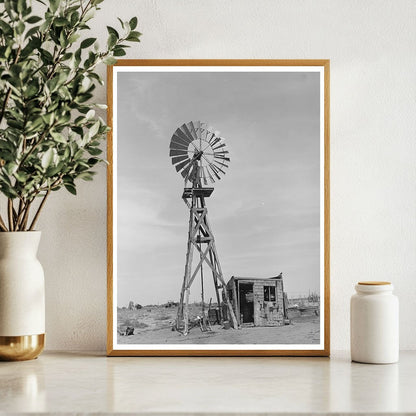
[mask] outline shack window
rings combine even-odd
[[[276,295],[275,286],[264,286],[264,301],[276,301]]]

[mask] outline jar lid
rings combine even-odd
[[[360,285],[372,286],[387,285],[391,285],[391,282],[383,281],[361,281],[357,283]]]
[[[384,292],[389,292],[393,291],[394,287],[393,286],[390,282],[382,281],[361,281],[363,282],[358,282],[355,287],[356,291],[362,293],[370,294],[374,294]]]

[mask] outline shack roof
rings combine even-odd
[[[230,280],[230,281],[232,280],[236,281],[241,280],[263,280],[261,281],[268,280],[275,280],[279,279],[280,281],[283,277],[281,272],[279,275],[271,277],[262,277],[264,278],[258,277],[250,277],[232,276]]]

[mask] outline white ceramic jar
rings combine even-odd
[[[398,298],[392,293],[393,289],[393,285],[389,282],[373,282],[359,282],[355,287],[357,293],[352,296],[351,301],[350,315],[351,321],[351,360],[364,363],[383,364],[394,363],[398,361],[399,355],[399,309]]]

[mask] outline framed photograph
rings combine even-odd
[[[275,356],[279,355],[329,356],[329,60],[120,60],[116,65],[108,68],[108,123],[111,128],[108,139],[108,329],[107,352],[109,356],[192,356]]]

